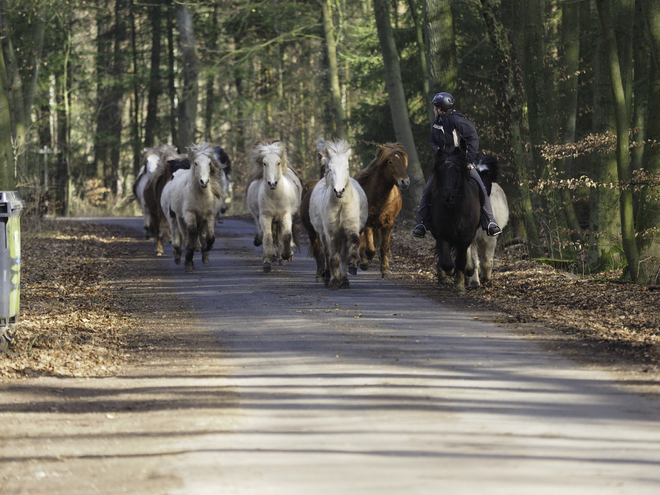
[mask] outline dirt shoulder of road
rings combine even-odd
[[[660,292],[622,281],[620,271],[584,276],[562,271],[542,263],[521,260],[518,253],[498,248],[494,266],[492,282],[482,287],[469,289],[466,295],[458,295],[451,284],[439,284],[436,275],[434,249],[435,241],[431,239],[416,239],[411,236],[411,226],[400,222],[393,231],[391,268],[395,279],[409,288],[460,311],[467,312],[475,318],[492,322],[523,338],[535,341],[548,349],[587,366],[616,372],[618,381],[638,387],[640,392],[660,395]],[[372,262],[372,269],[377,269],[378,263]]]
[[[177,322],[193,317],[177,298],[166,290],[157,290],[164,282],[154,278],[150,271],[157,263],[151,243],[141,239],[137,231],[104,224],[59,221],[26,221],[23,226],[21,315],[17,326],[11,330],[12,341],[8,351],[0,356],[0,380],[39,376],[98,376],[122,374],[126,367],[157,361],[166,353],[197,353],[204,349],[208,335],[184,333]],[[613,274],[582,277],[560,271],[543,264],[519,260],[513,253],[500,251],[496,260],[493,283],[458,296],[450,285],[439,285],[436,280],[433,241],[412,239],[409,225],[398,224],[393,234],[391,267],[398,282],[428,297],[480,319],[504,326],[512,332],[587,365],[619,372],[618,377],[629,384],[638,384],[647,392],[657,392],[660,372],[660,292],[620,282]],[[371,269],[378,270],[376,260]]]
[[[122,375],[128,367],[158,362],[163,355],[194,353],[205,347],[202,341],[210,336],[182,331],[180,322],[194,319],[189,310],[171,291],[161,289],[164,281],[154,279],[151,272],[162,261],[156,258],[151,242],[141,239],[135,230],[100,223],[24,219],[22,227],[21,300],[19,322],[6,333],[10,340],[8,350],[0,355],[0,380],[28,378],[42,376],[77,377]]]

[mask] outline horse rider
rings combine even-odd
[[[433,125],[430,140],[430,144],[434,158],[438,151],[451,152],[458,146],[466,155],[470,177],[475,180],[481,189],[484,200],[482,208],[481,223],[488,236],[497,236],[503,232],[495,220],[489,196],[479,174],[474,165],[478,156],[479,142],[476,129],[473,123],[462,116],[460,112],[454,110],[454,97],[450,94],[443,91],[434,96],[432,101],[436,120]],[[413,237],[424,238],[430,224],[429,192],[433,177],[431,174],[424,189],[417,215],[417,224],[412,233]]]

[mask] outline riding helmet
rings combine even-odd
[[[448,110],[454,108],[454,99],[452,95],[448,93],[444,92],[440,92],[434,96],[432,101],[433,105],[440,108],[444,110]]]

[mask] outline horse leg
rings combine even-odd
[[[497,242],[497,237],[488,237],[479,246],[478,258],[480,263],[481,276],[483,280],[483,283],[487,283],[491,281],[492,277],[492,273],[494,254]]]
[[[353,275],[357,275],[357,269],[360,262],[360,248],[361,242],[360,235],[356,232],[352,232],[354,233],[349,234],[347,241],[347,248],[346,257],[348,268],[348,272]]]
[[[273,258],[275,254],[275,251],[273,245],[273,236],[272,229],[273,220],[271,216],[266,216],[262,215],[259,219],[260,225],[260,230],[262,234],[263,246],[263,250],[262,265],[264,272],[268,272],[271,270]]]
[[[359,252],[360,258],[359,268],[364,271],[369,270],[369,260],[366,255],[366,243],[367,243],[364,231],[360,234],[361,240],[360,248]]]
[[[382,229],[380,236],[381,240],[380,243],[380,269],[382,278],[388,278],[392,275],[389,266],[390,240],[391,235],[392,227],[386,227]]]
[[[181,247],[182,243],[182,232],[184,231],[185,227],[176,217],[171,220],[172,241],[173,253],[174,257],[174,261],[177,265],[181,263],[181,259],[182,251]]]
[[[466,294],[465,283],[465,273],[467,262],[467,247],[460,246],[456,248],[456,261],[455,265],[456,271],[455,288],[459,294]]]
[[[201,241],[202,263],[209,263],[209,253],[215,241],[214,226],[214,222],[215,218],[211,217],[210,219],[205,220],[202,224],[202,229],[200,237]]]
[[[478,252],[479,248],[477,243],[479,242],[476,238],[472,245],[468,248],[467,257],[467,262],[466,273],[470,274],[467,281],[469,287],[480,287],[479,272],[479,257]]]
[[[373,228],[369,227],[365,227],[364,231],[365,241],[365,253],[368,260],[372,260],[376,253],[374,242],[374,233]]]
[[[263,235],[261,225],[259,218],[255,218],[255,222],[257,230],[255,234],[254,240],[253,243],[255,247],[260,247],[263,243]]]
[[[194,255],[197,243],[199,230],[197,224],[195,216],[188,214],[186,219],[187,231],[187,238],[185,260],[185,267],[187,272],[192,272],[194,268]]]
[[[324,279],[325,261],[325,257],[323,253],[322,248],[318,236],[315,236],[313,240],[311,240],[312,251],[316,262],[316,281],[320,281]]]
[[[341,241],[338,238],[332,239],[330,247],[328,261],[330,276],[328,287],[333,288],[339,288],[341,283],[339,271],[339,267],[341,259]]]
[[[441,241],[437,241],[436,248],[437,253],[438,257],[437,270],[437,275],[439,283],[444,283],[448,274],[449,276],[454,269],[454,265],[451,259],[451,255],[449,246],[447,242]]]
[[[293,253],[292,249],[293,245],[292,226],[292,217],[290,213],[284,215],[282,222],[282,227],[281,246],[282,244],[281,256],[283,260],[292,261],[293,259]]]

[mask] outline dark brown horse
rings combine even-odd
[[[410,180],[406,172],[407,164],[407,156],[404,146],[400,143],[387,143],[378,146],[375,157],[368,167],[357,173],[354,178],[358,181],[367,195],[369,207],[369,212],[366,225],[361,237],[361,246],[360,253],[361,257],[360,268],[364,270],[368,269],[370,260],[374,258],[377,246],[380,249],[380,270],[383,278],[390,275],[389,263],[390,237],[394,222],[402,207],[401,190],[409,188]]]
[[[150,233],[154,238],[156,242],[156,255],[161,257],[164,253],[163,244],[163,240],[170,236],[170,231],[167,219],[162,209],[160,202],[163,189],[166,183],[171,179],[173,171],[168,161],[179,156],[174,146],[167,145],[163,145],[156,148],[160,158],[158,165],[151,178],[145,186],[143,194],[145,204],[149,218]]]
[[[325,164],[322,153],[318,153],[317,158],[319,170],[319,179],[308,181],[303,187],[301,203],[299,212],[301,221],[307,232],[310,242],[308,250],[308,256],[315,258],[317,266],[316,277],[317,282],[323,280],[323,274],[325,267],[325,260],[321,245],[317,233],[311,223],[309,212],[310,200],[313,189],[319,181],[324,176],[325,170]]]
[[[481,208],[478,187],[475,181],[470,179],[465,155],[458,149],[451,155],[444,154],[436,156],[430,195],[431,232],[436,240],[436,252],[438,257],[437,268],[438,281],[443,282],[447,276],[455,275],[455,288],[460,293],[465,293],[465,276],[472,276],[474,268],[467,264],[467,251],[480,225]]]

